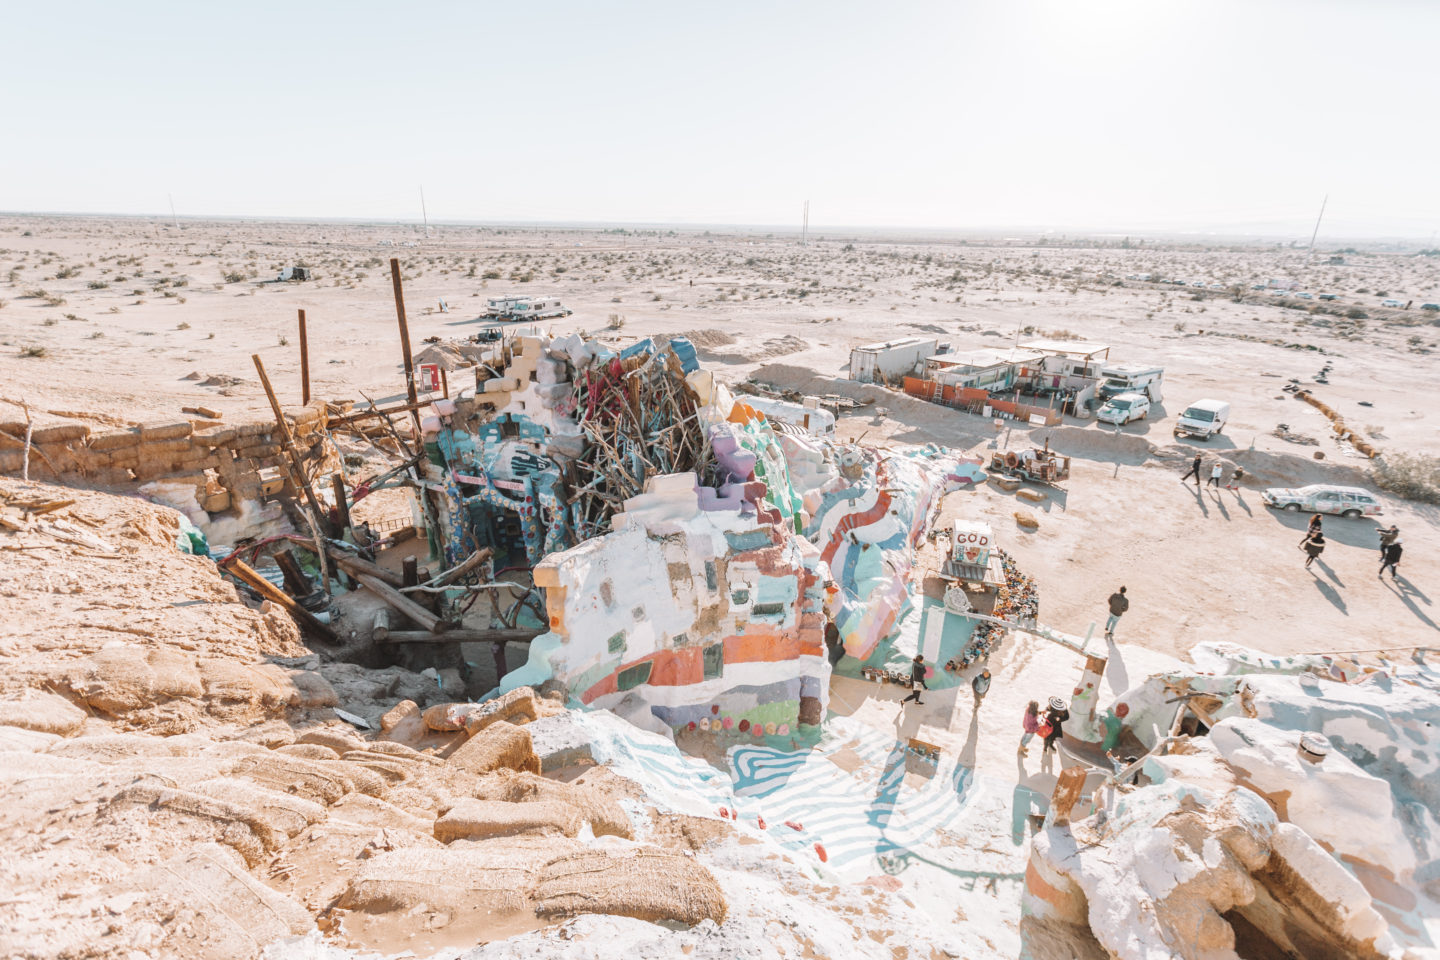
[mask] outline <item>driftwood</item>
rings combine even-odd
[[[401,575],[358,557],[353,554],[332,546],[327,545],[327,553],[337,564],[353,575],[365,574],[397,587],[403,584]]]
[[[355,577],[361,584],[374,593],[394,609],[418,623],[432,633],[439,633],[444,631],[443,621],[433,613],[401,593],[389,584],[370,574],[358,573]]]

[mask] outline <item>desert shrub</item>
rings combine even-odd
[[[1358,307],[1351,307],[1346,311],[1345,316],[1350,319],[1354,319],[1359,320],[1368,318],[1368,314],[1363,310]]]
[[[1440,456],[1428,454],[1391,453],[1378,456],[1372,461],[1370,471],[1371,477],[1378,486],[1405,499],[1427,503],[1440,503]]]
[[[99,290],[100,289],[105,289],[109,287],[109,283],[103,280],[96,279],[89,281],[87,285],[89,289]]]
[[[56,279],[67,279],[78,275],[80,271],[78,268],[69,266],[57,271],[55,275]]]
[[[246,275],[242,273],[234,271],[224,273],[224,281],[227,283],[237,283],[242,282],[246,279]]]
[[[44,346],[34,345],[30,345],[22,348],[19,355],[23,358],[42,358],[47,356],[47,350]]]
[[[612,312],[608,317],[607,328],[611,330],[621,330],[625,325],[625,318],[621,315]]]
[[[500,271],[495,269],[490,269],[484,271],[481,275],[482,279],[489,280],[496,280],[500,279],[502,275]]]

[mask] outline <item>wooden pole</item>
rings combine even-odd
[[[292,436],[261,359],[257,354],[251,356],[270,403],[281,436],[282,444],[289,462],[292,478],[301,488],[319,523],[326,522],[318,501],[300,462],[299,454],[295,449]]]
[[[341,567],[352,575],[366,574],[396,587],[403,586],[403,580],[398,574],[331,546],[327,551],[330,557]]]
[[[439,369],[441,380],[442,392],[442,396],[448,399],[449,395],[448,388],[448,379],[445,367],[442,364]]]
[[[373,592],[393,608],[418,623],[431,633],[441,633],[444,629],[444,623],[434,614],[401,593],[393,587],[376,577],[365,574],[357,574],[356,579],[364,586]],[[392,631],[391,636],[396,636]]]
[[[402,564],[402,587],[413,587],[418,585],[420,581],[418,571],[418,558],[413,555],[403,557]]]
[[[339,643],[335,632],[293,599],[277,588],[238,558],[234,558],[224,565],[224,570],[232,574],[255,590],[260,596],[277,604],[287,611],[305,630],[329,643]]]
[[[274,557],[284,576],[284,580],[287,591],[295,598],[300,599],[309,595],[314,590],[308,578],[300,568],[292,550],[288,549],[275,552]]]
[[[311,399],[308,354],[307,329],[305,313],[304,309],[298,309],[298,324],[302,387],[302,405],[308,405]]]
[[[390,609],[386,607],[376,611],[373,620],[371,637],[373,641],[383,641],[390,635]]]
[[[401,275],[398,258],[390,258],[393,291],[401,340],[403,361],[404,365],[408,400],[410,405],[417,437],[420,436],[420,423],[416,406],[418,402],[414,367],[407,321],[404,305]]]
[[[339,529],[342,534],[351,527],[351,520],[343,475],[338,471],[331,476],[332,490],[336,503]]]

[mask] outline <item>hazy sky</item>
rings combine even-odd
[[[181,215],[418,218],[422,183],[432,219],[796,223],[808,197],[814,226],[887,225],[965,228],[1158,229],[1241,227],[1307,236],[1323,195],[1331,195],[1324,234],[1428,236],[1440,228],[1440,2],[1369,0],[995,0],[991,2],[785,2],[236,3],[36,2],[6,4],[4,53],[0,57],[0,210],[164,213],[170,193]]]

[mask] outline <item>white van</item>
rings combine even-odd
[[[1207,441],[1211,436],[1221,434],[1228,420],[1231,406],[1226,402],[1212,399],[1202,399],[1193,403],[1181,413],[1174,429],[1174,436],[1179,437],[1191,437]]]
[[[1122,366],[1103,367],[1100,372],[1102,379],[1098,389],[1100,396],[1107,400],[1120,394],[1129,392],[1142,393],[1153,403],[1163,402],[1163,367]]]

